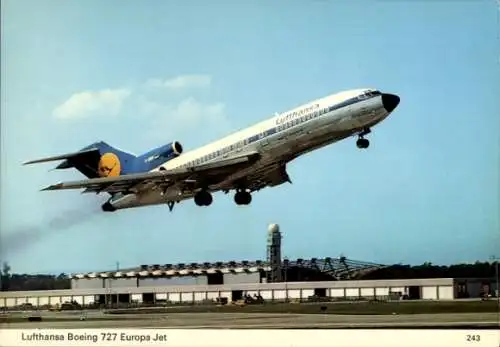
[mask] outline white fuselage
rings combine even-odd
[[[151,171],[166,170],[195,166],[235,156],[246,152],[255,151],[260,153],[262,159],[247,169],[239,171],[229,178],[233,180],[243,177],[258,169],[274,163],[285,163],[307,152],[330,144],[355,134],[382,121],[389,113],[383,106],[381,93],[373,89],[356,89],[342,92],[325,97],[300,106],[244,129],[236,132],[226,137],[185,153],[164,163]],[[147,190],[139,195],[131,194],[117,198],[113,203],[118,208],[122,208],[145,205],[162,204],[168,201],[190,199],[194,194],[186,194],[174,185],[164,192],[156,190]],[[212,186],[209,191],[215,192],[221,189],[217,186]]]

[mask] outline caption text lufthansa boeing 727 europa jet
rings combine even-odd
[[[291,181],[286,170],[287,163],[303,154],[354,135],[358,137],[356,144],[358,148],[368,148],[369,142],[364,136],[371,132],[371,127],[385,119],[399,104],[400,99],[397,95],[383,93],[374,89],[358,89],[341,92],[319,99],[285,112],[216,141],[185,153],[181,144],[175,141],[138,156],[121,151],[101,141],[73,153],[31,161],[24,164],[64,160],[56,169],[75,168],[89,178],[85,180],[59,183],[42,190],[84,189],[84,193],[107,193],[112,196],[102,206],[102,210],[109,212],[127,208],[166,203],[171,211],[176,203],[193,197],[197,206],[208,206],[213,202],[212,193],[219,191],[228,192],[235,189],[234,202],[239,205],[249,205],[252,198],[251,193],[268,186],[272,187]]]

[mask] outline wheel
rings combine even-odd
[[[213,202],[213,198],[211,194],[209,192],[205,191],[200,191],[194,196],[194,200],[197,206],[209,206]]]
[[[359,138],[356,143],[357,147],[361,149],[364,149],[369,147],[369,140],[364,138]]]
[[[243,196],[244,196],[244,205],[248,205],[250,204],[252,200],[252,196],[249,192],[245,192]]]
[[[194,201],[197,206],[204,206],[203,195],[204,194],[197,193],[194,197]]]
[[[252,199],[252,197],[250,193],[245,191],[239,191],[235,194],[234,199],[235,203],[238,205],[248,205],[251,203]]]
[[[212,194],[211,194],[208,192],[206,192],[205,197],[204,206],[210,206],[212,204],[213,200]]]

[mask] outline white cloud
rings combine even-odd
[[[190,97],[181,101],[175,108],[173,115],[177,120],[188,126],[194,125],[203,122],[217,122],[225,121],[224,113],[225,109],[225,104],[220,102],[208,104],[204,104],[199,102],[192,97]]]
[[[133,91],[127,88],[121,88],[119,89],[109,89],[98,91],[85,91],[74,94],[63,103],[55,108],[53,112],[53,116],[58,119],[71,119],[82,118],[95,115],[100,116],[112,115],[117,115],[122,109],[123,102],[132,95]],[[211,75],[195,74],[183,75],[168,79],[163,79],[157,78],[146,81],[142,86],[171,90],[188,91],[195,88],[208,88],[211,84],[212,80]],[[139,91],[145,91],[139,87]],[[138,91],[134,91],[135,97]]]
[[[97,91],[86,91],[72,95],[69,99],[55,109],[53,113],[57,119],[81,119],[92,116],[120,115],[121,136],[127,136],[128,132],[135,132],[139,126],[151,142],[162,141],[166,138],[173,137],[177,138],[181,137],[192,143],[209,140],[228,132],[230,123],[226,115],[226,107],[224,103],[217,100],[210,99],[210,90],[206,88],[211,85],[211,77],[207,75],[188,75],[167,79],[155,79],[140,83],[133,89],[126,88]],[[102,119],[107,122],[115,122],[115,119]],[[200,95],[198,88],[205,88]],[[178,93],[171,93],[172,89],[177,89]],[[92,127],[90,121],[87,126]]]
[[[189,97],[175,104],[166,104],[147,101],[142,102],[142,113],[153,118],[153,129],[168,129],[170,133],[182,133],[186,131],[199,130],[199,126],[205,129],[215,127],[225,129],[229,122],[226,116],[225,111],[226,107],[224,103],[220,102],[207,103],[201,102],[192,97]]]
[[[124,101],[131,95],[131,91],[128,89],[105,89],[107,90],[95,91],[86,91],[74,94],[66,101],[54,109],[53,114],[55,118],[62,119],[70,119],[81,118],[93,115],[108,115],[113,116],[118,114],[121,110]]]
[[[200,88],[205,88],[210,86],[212,81],[211,76],[207,75],[185,75],[165,80],[159,79],[151,79],[146,82],[147,86],[160,88],[161,87],[171,89],[177,89]]]
[[[184,144],[186,150],[207,143],[227,134],[230,129],[231,123],[226,114],[226,105],[222,102],[202,102],[193,97],[188,97],[176,103],[166,103],[147,101],[142,101],[140,114],[145,118],[150,119],[150,126],[147,132],[146,138],[152,143],[160,143],[166,140],[177,140]]]

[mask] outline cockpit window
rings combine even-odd
[[[370,90],[372,91],[368,91],[364,94],[369,97],[378,95],[382,94],[377,90]]]
[[[372,90],[374,91],[367,91],[360,95],[360,99],[364,99],[370,97],[378,95],[381,95],[381,92],[377,90]]]

